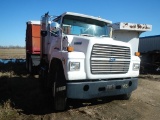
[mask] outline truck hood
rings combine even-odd
[[[85,53],[85,55],[87,55],[86,53],[90,51],[91,51],[93,45],[96,44],[107,44],[112,45],[125,46],[130,47],[130,44],[129,44],[125,42],[114,40],[112,38],[106,37],[95,37],[79,36],[71,35],[67,35],[68,39],[69,45],[74,47],[74,51],[76,51]]]

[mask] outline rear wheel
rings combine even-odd
[[[31,56],[29,59],[28,68],[29,73],[33,73],[33,64]]]
[[[39,72],[40,84],[40,85],[43,91],[49,91],[48,80],[48,71],[43,68],[43,70],[42,68]]]
[[[66,99],[67,101],[66,92],[66,80],[64,74],[63,67],[61,61],[53,60],[55,61],[52,61],[50,68],[50,79],[52,82],[51,86],[53,97],[54,104],[54,108],[56,111],[60,111],[65,110],[66,106]]]
[[[29,64],[28,53],[26,56],[26,69],[28,73],[29,70]]]

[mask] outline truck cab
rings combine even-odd
[[[138,48],[139,35],[143,32],[151,30],[152,26],[144,24],[124,23],[125,22],[111,24],[113,22],[101,18],[77,13],[67,12],[50,21],[51,16],[47,14],[42,16],[41,25],[41,62],[40,77],[44,86],[47,86],[52,92],[54,99],[55,110],[61,110],[65,109],[66,102],[67,98],[78,99],[89,99],[103,97],[108,96],[121,95],[125,99],[129,99],[133,90],[137,89],[140,63]]]

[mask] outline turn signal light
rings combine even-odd
[[[67,49],[68,52],[70,52],[74,51],[74,47],[70,46],[68,46]]]
[[[135,56],[140,56],[140,52],[135,52]]]

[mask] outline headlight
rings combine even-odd
[[[136,63],[133,64],[133,69],[134,71],[138,71],[140,68],[140,64]]]
[[[80,62],[70,62],[69,69],[71,71],[76,71],[80,70]]]

